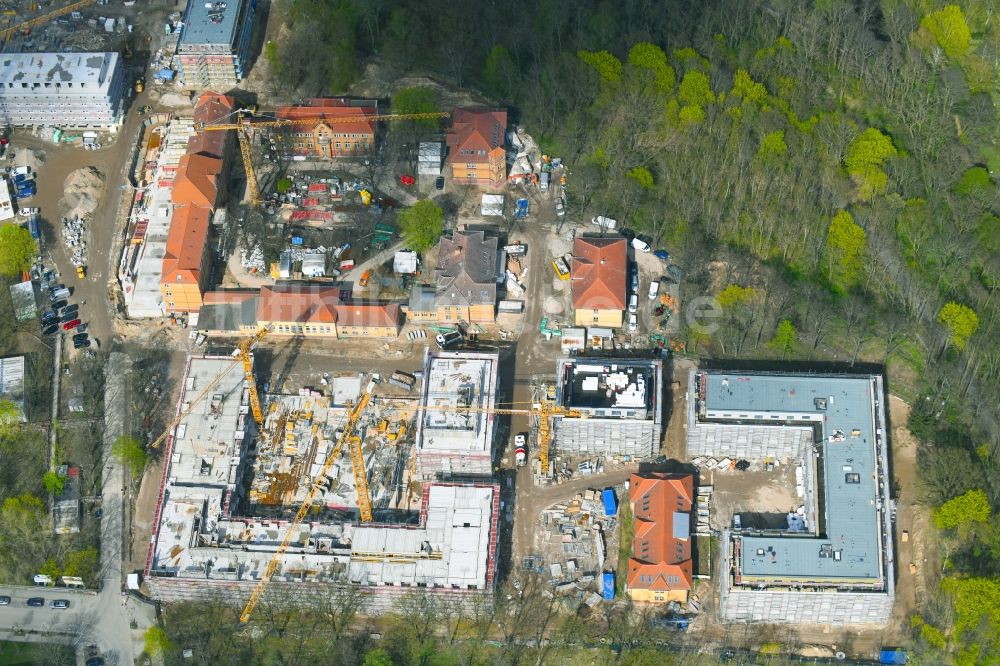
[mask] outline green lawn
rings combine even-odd
[[[70,664],[75,663],[75,657],[72,648],[66,645],[56,644],[31,643],[0,641],[0,666],[32,666],[40,664]]]
[[[619,545],[618,562],[616,574],[616,596],[623,596],[628,566],[628,561],[632,553],[632,544],[634,532],[634,523],[630,505],[627,494],[619,504]]]

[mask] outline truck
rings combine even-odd
[[[388,383],[392,385],[410,391],[416,383],[416,377],[412,374],[396,370],[389,377]]]
[[[28,229],[31,237],[37,241],[42,238],[38,215],[32,215],[28,221]]]
[[[523,466],[527,463],[527,433],[522,432],[517,434],[514,441],[514,447],[515,461],[518,467]]]
[[[543,171],[540,175],[539,187],[541,192],[547,192],[549,188],[549,184],[551,175],[548,171]]]

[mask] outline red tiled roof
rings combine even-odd
[[[257,320],[264,321],[331,324],[337,321],[336,306],[340,304],[338,288],[313,285],[277,285],[261,287],[258,305]]]
[[[395,327],[399,326],[400,312],[399,305],[395,303],[379,304],[375,303],[359,304],[350,304],[335,305],[338,326],[361,327]]]
[[[196,131],[202,125],[207,125],[232,122],[231,115],[235,107],[235,102],[232,97],[209,91],[202,94],[195,105],[193,121]],[[222,156],[226,140],[229,134],[225,131],[200,131],[188,141],[188,153],[200,153],[216,157]]]
[[[624,310],[626,306],[626,286],[627,246],[625,238],[587,238],[582,237],[574,239],[573,260],[571,270],[573,304],[576,309]]]
[[[464,163],[487,163],[490,152],[504,146],[508,112],[504,109],[493,109],[473,107],[456,107],[453,112],[453,124],[446,136],[452,162]]]
[[[648,473],[632,474],[630,482],[630,500],[635,520],[635,532],[633,540],[633,555],[628,562],[627,583],[629,589],[641,589],[659,591],[690,590],[692,586],[693,570],[691,555],[690,514],[694,497],[693,476],[688,474]],[[687,523],[682,535],[675,533],[675,513],[685,514],[676,518]]]
[[[167,239],[165,256],[163,260],[161,281],[170,284],[198,284],[200,279],[201,262],[209,231],[211,208],[195,205],[186,205],[175,209]]]
[[[188,204],[193,204],[203,206],[207,208],[214,208],[217,200],[217,184],[218,176],[222,170],[222,160],[214,157],[188,153],[180,158],[172,192],[172,200],[174,204],[181,206]]]
[[[308,100],[306,104],[280,107],[275,114],[278,119],[344,119],[339,122],[324,124],[337,134],[352,133],[375,135],[375,122],[367,118],[377,114],[377,103],[373,100],[352,100],[345,98],[315,98]],[[318,121],[310,126],[315,129],[322,121]],[[310,127],[307,123],[298,127]],[[346,119],[356,119],[355,123]]]

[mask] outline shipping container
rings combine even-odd
[[[617,514],[618,506],[617,498],[613,488],[607,488],[602,491],[602,499],[604,506],[605,514],[609,516],[614,516]]]
[[[602,597],[606,600],[613,600],[615,597],[615,574],[612,570],[608,572],[604,572],[602,578]]]
[[[412,389],[416,382],[416,379],[414,375],[400,371],[393,372],[388,381],[389,384],[408,390]]]

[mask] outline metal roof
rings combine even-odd
[[[761,422],[776,421],[782,425],[802,421],[802,425],[819,425],[821,434],[823,493],[821,510],[825,527],[823,536],[798,537],[785,535],[742,537],[741,568],[743,575],[751,580],[755,577],[800,580],[875,582],[882,579],[880,556],[879,499],[876,472],[875,429],[875,376],[768,375],[708,372],[704,398],[707,418]]]
[[[40,96],[91,97],[107,94],[119,60],[119,54],[114,52],[78,52],[74,53],[7,53],[0,55],[0,96]]]
[[[215,2],[202,0],[189,3],[182,35],[180,41],[181,46],[189,44],[206,44],[233,45],[237,30],[237,19],[241,14],[241,10],[244,0],[230,0]]]

